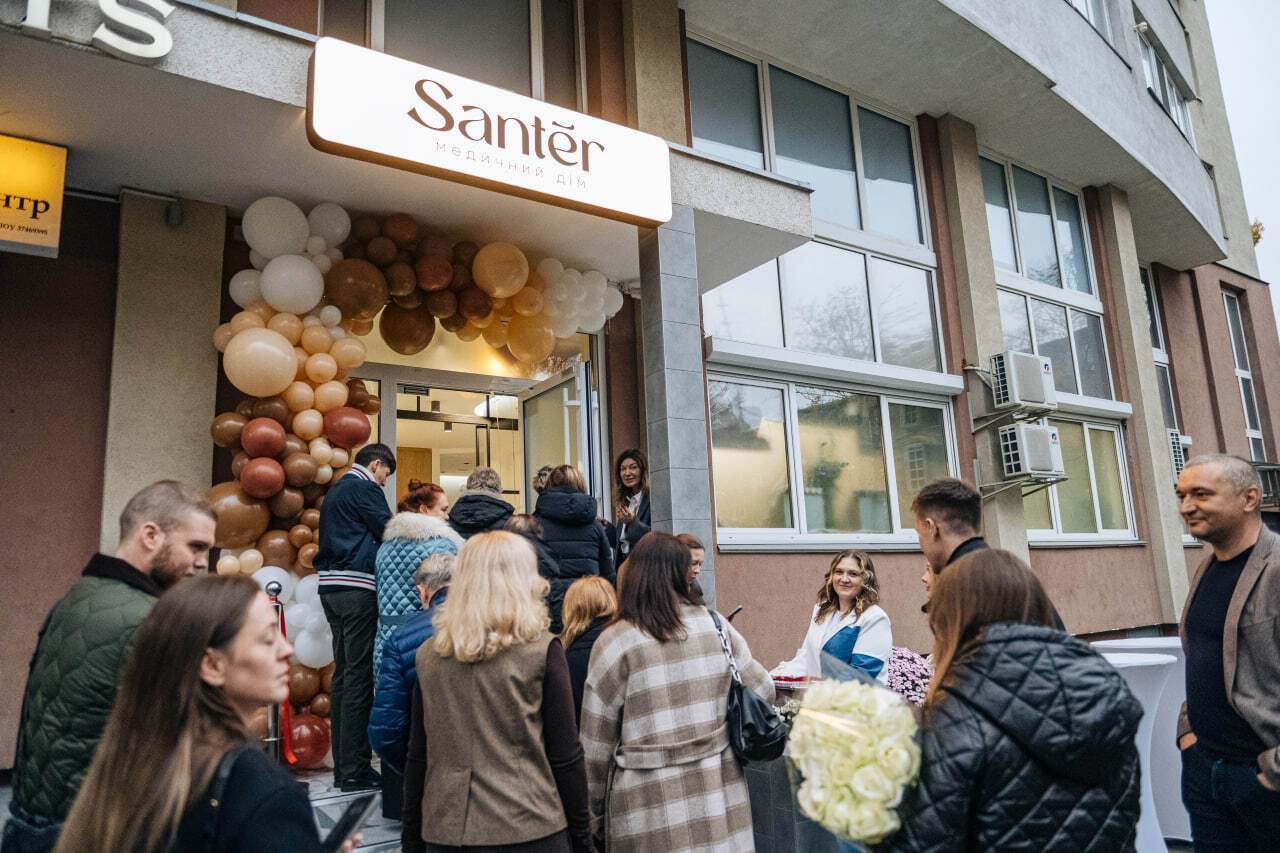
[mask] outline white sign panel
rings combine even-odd
[[[308,102],[308,138],[317,149],[542,201],[640,225],[653,226],[667,221],[671,215],[668,145],[658,137],[442,71],[331,38],[318,40],[311,62]]]

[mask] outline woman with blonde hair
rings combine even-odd
[[[320,841],[305,790],[252,740],[247,721],[264,705],[288,701],[290,643],[279,633],[276,612],[252,578],[233,576],[205,576],[182,582],[161,597],[134,637],[134,648],[100,744],[55,849],[56,853],[95,851],[179,851],[183,853],[255,851],[270,847],[277,850],[319,851]],[[348,839],[342,849],[351,852],[359,838]]]
[[[418,687],[413,696],[406,767],[402,844],[404,851],[496,850],[532,853],[591,850],[583,753],[578,740],[568,668],[561,640],[550,635],[544,597],[548,582],[538,575],[533,549],[523,537],[507,531],[474,534],[462,549],[453,568],[449,596],[434,619],[436,635],[417,650],[416,663]]]
[[[863,551],[848,550],[836,554],[830,564],[823,582],[804,641],[793,658],[778,665],[773,672],[780,678],[815,678],[823,677],[822,661],[828,656],[883,683],[887,680],[886,664],[892,652],[892,632],[889,617],[879,605],[879,591],[875,568],[869,555]]]
[[[1143,710],[1117,671],[1088,645],[1053,627],[1055,612],[1037,578],[1018,558],[1004,550],[980,550],[963,557],[934,579],[929,611],[935,669],[923,712],[921,778],[899,806],[902,829],[882,847],[893,851],[1132,851],[1139,814],[1139,761],[1134,739]]]
[[[575,713],[580,717],[582,698],[591,652],[599,635],[616,615],[618,605],[616,592],[611,584],[599,577],[587,577],[576,580],[565,594],[563,610],[564,625],[560,638],[566,650],[574,698]]]

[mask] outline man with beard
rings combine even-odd
[[[185,577],[208,570],[208,554],[214,540],[216,518],[202,491],[175,481],[161,481],[144,488],[130,499],[120,517],[120,543],[113,557],[99,553],[91,557],[78,582],[53,606],[41,630],[30,668],[21,712],[13,777],[13,795],[0,853],[37,853],[52,849],[88,768],[114,700],[117,684],[136,630],[163,591]],[[118,780],[123,784],[146,784],[144,780]]]

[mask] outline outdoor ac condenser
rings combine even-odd
[[[1041,476],[1060,476],[1065,473],[1059,436],[1057,428],[1030,424],[1015,424],[1000,428],[999,434],[1001,453],[1006,479],[1028,475]]]
[[[1175,482],[1184,468],[1187,457],[1185,447],[1191,441],[1174,429],[1166,429],[1169,446],[1170,456]]]
[[[1048,358],[1027,353],[1012,351],[992,355],[991,364],[992,389],[995,409],[1020,408],[1030,408],[1052,410],[1057,409],[1056,390],[1054,384],[1052,364]]]

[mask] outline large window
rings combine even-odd
[[[925,243],[913,125],[857,102],[850,93],[812,80],[777,65],[692,38],[688,40],[689,100],[694,148],[752,167],[769,169],[813,186],[812,207],[817,235],[832,236],[831,228],[864,231],[910,244]]]
[[[925,483],[953,474],[948,411],[945,403],[892,397],[869,391],[800,380],[785,381],[712,373],[708,383],[716,511],[722,545],[769,545],[803,540],[810,542],[878,539],[909,542],[913,536],[910,500]]]
[[[1065,0],[1072,6],[1106,39],[1109,31],[1105,8],[1105,0]]]
[[[1257,402],[1239,298],[1236,294],[1223,290],[1223,296],[1237,381],[1244,411],[1246,432],[1249,442],[1251,456],[1254,461],[1266,461],[1266,453],[1259,410]]]
[[[1031,540],[1095,540],[1099,538],[1130,539],[1134,536],[1121,430],[1113,425],[1054,419],[1047,423],[1058,430],[1066,477],[1065,481],[1024,498],[1025,522]]]
[[[1141,48],[1144,74],[1147,86],[1152,95],[1190,143],[1195,145],[1189,106],[1190,98],[1183,93],[1163,56],[1159,53],[1146,34],[1140,34],[1139,39]]]
[[[1002,289],[998,292],[1005,349],[1033,353],[1049,358],[1053,364],[1055,387],[1060,392],[1110,399],[1112,394],[1101,316],[1030,297],[1017,292]]]
[[[1158,388],[1160,396],[1163,420],[1166,430],[1179,430],[1171,373],[1170,359],[1166,349],[1160,305],[1153,274],[1147,267],[1143,266],[1140,271],[1149,317],[1149,330],[1151,339],[1153,360],[1155,364]]]

